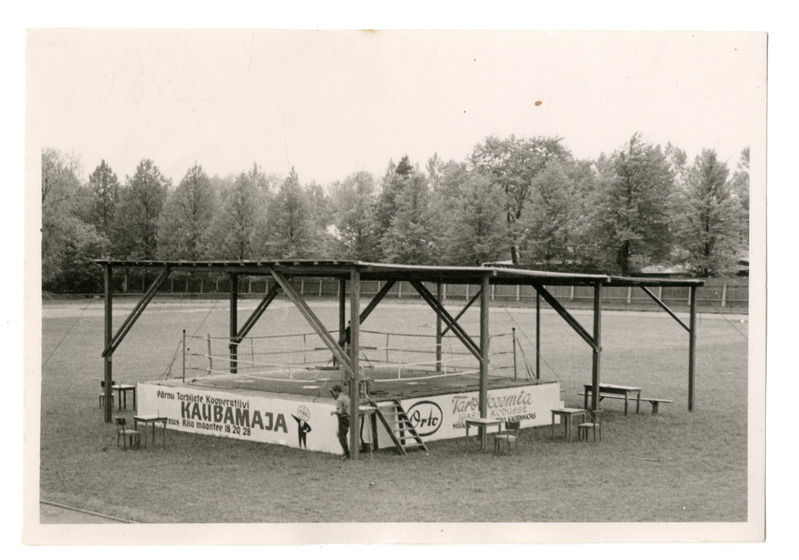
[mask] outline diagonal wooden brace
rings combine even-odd
[[[109,345],[102,351],[102,357],[111,356],[153,298],[172,270],[167,266],[154,281],[134,308],[130,315],[128,316],[112,339]]]
[[[344,367],[351,378],[355,377],[350,358],[343,350],[304,300],[290,284],[286,278],[280,273],[270,267],[268,270],[289,298],[295,305],[334,356]]]
[[[410,280],[411,284],[428,304],[442,319],[445,323],[481,363],[483,359],[480,349],[466,332],[462,328],[443,306],[422,283],[417,280]]]
[[[592,349],[597,350],[599,349],[593,338],[577,320],[541,285],[531,284],[535,289],[556,312],[590,345]]]
[[[477,292],[469,301],[459,313],[455,316],[454,320],[457,322],[462,316],[481,295],[481,290],[478,290]],[[442,331],[441,336],[445,335],[449,332],[450,328],[448,327]]]
[[[363,311],[359,314],[359,320],[361,324],[365,321],[375,308],[390,290],[394,285],[396,281],[392,279],[388,281],[374,297]],[[339,335],[339,345],[343,345],[349,341],[350,328],[348,327]]]
[[[246,321],[239,331],[236,336],[236,342],[239,343],[246,337],[250,330],[254,327],[258,320],[263,314],[271,303],[280,292],[280,286],[276,283],[270,289],[248,319]]]
[[[691,331],[690,327],[685,324],[666,304],[646,287],[644,286],[640,286],[643,291],[648,295],[665,311],[674,319],[687,331],[690,333]]]

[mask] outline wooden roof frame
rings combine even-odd
[[[236,374],[238,346],[281,290],[290,299],[332,353],[335,362],[341,365],[349,382],[352,418],[358,418],[360,370],[359,363],[359,340],[360,326],[388,292],[391,285],[400,281],[409,282],[437,315],[436,335],[439,342],[444,332],[451,330],[480,362],[479,411],[481,416],[487,416],[487,382],[488,374],[490,285],[531,285],[536,291],[536,376],[540,377],[540,299],[544,299],[592,349],[592,409],[598,409],[601,354],[601,303],[603,286],[639,287],[689,333],[688,410],[693,411],[694,392],[696,321],[696,290],[705,283],[700,279],[675,278],[626,277],[541,271],[491,266],[472,267],[404,265],[342,260],[257,260],[175,261],[95,259],[105,272],[104,376],[105,382],[105,422],[111,422],[112,355],[171,272],[214,272],[230,275],[230,371]],[[334,278],[339,282],[339,339],[335,338],[288,280],[294,277]],[[112,277],[114,269],[132,269],[157,270],[158,275],[115,334],[112,327]],[[593,287],[593,328],[591,333],[580,324],[546,287],[564,285]],[[238,318],[238,277],[243,275],[272,277],[280,288],[272,287],[240,329]],[[442,303],[441,284],[460,284],[479,285],[480,289],[455,318],[449,314]],[[651,287],[689,287],[690,320],[688,326],[652,291]],[[478,298],[480,302],[480,335],[476,342],[459,326],[458,319]],[[364,310],[360,309],[361,281],[377,281],[386,283]],[[357,422],[352,421],[350,442],[358,442]],[[358,459],[359,445],[351,445],[351,459]],[[346,300],[349,291],[350,321],[346,321]],[[425,283],[437,284],[435,295],[426,287]]]

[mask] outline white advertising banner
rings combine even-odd
[[[479,417],[479,392],[475,391],[401,400],[403,407],[417,432],[426,441],[463,437],[465,433],[465,420]],[[519,387],[489,390],[487,403],[488,417],[508,421],[520,420],[522,428],[549,424],[551,420],[551,410],[560,407],[560,383],[546,383],[542,384]],[[378,431],[378,440],[381,448],[391,444],[388,433]]]
[[[186,432],[270,443],[338,454],[342,453],[337,437],[338,424],[337,417],[331,414],[335,409],[333,402],[321,403],[264,397],[249,393],[227,393],[222,391],[151,384],[138,384],[138,415],[155,415],[167,417],[167,428]]]
[[[334,404],[331,400],[319,403],[260,395],[252,392],[231,393],[220,390],[141,383],[137,385],[138,415],[154,415],[166,417],[168,429],[200,434],[263,442],[338,454],[342,452],[337,436],[338,424]],[[472,391],[402,400],[402,405],[414,427],[425,441],[464,437],[466,419],[479,417],[479,391]],[[560,407],[560,386],[558,382],[491,390],[488,394],[488,417],[504,420],[520,420],[523,427],[545,425],[551,421],[551,409]],[[394,445],[382,424],[377,422],[378,446],[384,448]]]

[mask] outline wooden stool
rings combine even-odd
[[[588,439],[589,428],[592,432],[594,442],[597,438],[597,431],[599,434],[599,439],[602,440],[600,418],[602,410],[596,410],[598,411],[589,412],[593,417],[593,421],[582,423],[577,425],[578,436],[578,440]]]

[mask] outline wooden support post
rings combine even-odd
[[[339,279],[338,284],[338,304],[338,339],[341,347],[344,348],[346,343],[346,280],[343,279]],[[334,354],[333,359],[333,368],[338,367],[338,361]]]
[[[479,396],[479,406],[480,416],[484,418],[488,418],[488,397],[487,392],[489,364],[489,348],[490,344],[489,325],[490,290],[488,274],[483,274],[481,281],[480,333],[480,353],[482,358],[480,365]],[[487,441],[486,427],[481,426],[481,440],[484,448],[486,447]]]
[[[694,400],[695,362],[696,330],[696,287],[690,286],[690,311],[689,334],[689,355],[688,386],[688,410],[693,411]]]
[[[346,280],[340,279],[338,283],[339,307],[338,312],[338,319],[339,339],[344,337],[346,329]]]
[[[599,409],[599,394],[600,372],[601,350],[601,283],[597,281],[594,285],[594,298],[593,337],[594,345],[592,349],[592,401],[591,410],[595,411]]]
[[[535,372],[537,380],[540,380],[540,364],[541,354],[540,350],[541,346],[541,319],[540,294],[536,290],[536,370]]]
[[[229,370],[231,374],[237,374],[237,353],[238,349],[237,338],[238,328],[237,311],[238,289],[238,275],[234,273],[229,273],[230,285],[230,296],[229,300],[230,304],[229,325],[229,351],[230,355],[229,366]]]
[[[360,313],[360,271],[356,268],[352,268],[350,276],[350,338],[349,342],[350,354],[350,361],[353,373],[349,392],[351,409],[350,414],[350,459],[358,460],[360,448],[359,425],[360,385],[359,355]]]
[[[722,308],[726,306],[727,287],[727,283],[726,280],[723,284],[722,288],[721,305]]]
[[[442,343],[443,339],[442,330],[442,320],[440,315],[436,314],[436,373],[441,373],[442,365]],[[436,297],[440,303],[443,299],[442,283],[436,283]]]
[[[489,310],[490,304],[489,277],[485,275],[481,278],[480,301],[480,354],[481,358],[480,365],[479,394],[479,400],[478,404],[480,416],[486,418],[488,414],[487,399],[487,387],[490,343],[489,326]],[[481,441],[484,448],[487,442],[487,435],[485,427],[481,427]]]
[[[104,307],[104,344],[105,348],[110,348],[112,340],[112,266],[108,263],[105,268],[104,281],[105,294]],[[112,411],[113,407],[112,398],[113,394],[112,387],[112,358],[113,352],[108,352],[104,357],[104,420],[107,424],[112,422]]]
[[[186,363],[186,331],[184,328],[182,331],[182,343],[181,347],[182,353],[182,382],[185,383]]]

